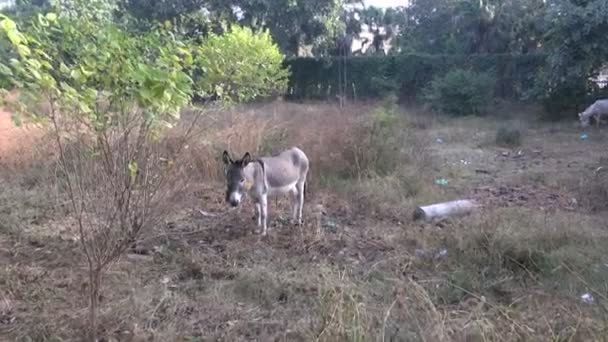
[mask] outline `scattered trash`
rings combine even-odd
[[[205,217],[215,217],[218,215],[216,214],[210,213],[203,210],[198,210],[201,215]]]
[[[507,151],[505,151],[500,154],[504,157],[510,156],[508,155],[511,154]]]
[[[437,138],[436,141],[437,143],[442,144],[443,142],[444,141],[440,138]]]
[[[595,303],[595,298],[590,293],[586,293],[582,295],[581,294],[581,299],[584,303],[591,304]]]
[[[325,223],[324,225],[327,231],[331,233],[337,233],[338,227],[338,225],[334,220],[328,219]]]
[[[419,257],[422,257],[426,255],[428,253],[422,249],[416,249],[415,251],[415,255]]]
[[[166,285],[167,284],[172,280],[168,277],[164,277],[161,281],[161,283]]]
[[[435,255],[435,259],[440,259],[438,258],[446,257],[448,253],[447,249],[442,249],[436,254]]]
[[[415,249],[414,254],[418,257],[428,257],[434,259],[439,259],[447,256],[449,254],[448,253],[447,249],[441,249],[435,253],[431,251],[427,251],[423,249]]]
[[[476,169],[475,171],[476,173],[485,174],[490,174],[490,171],[482,169]]]
[[[588,135],[587,133],[583,133],[580,135],[580,139],[582,140],[586,140],[588,139]]]
[[[438,178],[435,181],[436,184],[442,186],[447,186],[449,184],[448,180],[442,177]]]
[[[464,165],[468,165],[472,163],[471,162],[463,159],[464,160],[460,160],[460,163]]]

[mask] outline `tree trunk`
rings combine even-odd
[[[90,285],[89,292],[89,337],[92,342],[97,342],[97,327],[98,329],[97,315],[99,298],[99,294],[101,278],[101,270],[97,268],[98,269],[92,269],[92,267],[89,271],[89,281]]]

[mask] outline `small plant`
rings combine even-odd
[[[387,175],[394,171],[400,161],[397,156],[399,155],[397,147],[401,145],[400,140],[399,117],[398,108],[396,102],[396,96],[390,94],[384,100],[381,106],[377,107],[373,112],[371,116],[363,119],[357,126],[352,137],[352,141],[347,144],[352,147],[344,151],[345,156],[351,165],[351,176],[358,178],[366,177],[372,175]]]
[[[493,98],[494,92],[495,79],[487,74],[461,69],[455,69],[442,76],[440,75],[432,80],[430,84],[423,92],[423,97],[426,102],[430,104],[433,109],[452,115],[463,116],[472,114],[477,115],[484,114]]]
[[[520,130],[515,128],[502,127],[497,130],[496,135],[495,141],[497,146],[511,147],[515,147],[521,145],[521,141],[522,137]]]

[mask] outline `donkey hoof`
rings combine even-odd
[[[267,236],[267,230],[265,230],[261,228],[259,229],[255,229],[254,232],[256,235],[259,235],[263,237]]]

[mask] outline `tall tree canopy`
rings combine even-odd
[[[119,0],[121,8],[136,18],[143,20],[150,20],[163,21],[167,20],[178,21],[184,24],[193,24],[192,15],[196,15],[197,20],[208,28],[222,24],[236,23],[256,29],[269,29],[274,39],[284,52],[291,55],[300,55],[303,45],[320,46],[327,44],[334,37],[340,28],[339,15],[343,4],[342,0],[152,0]]]

